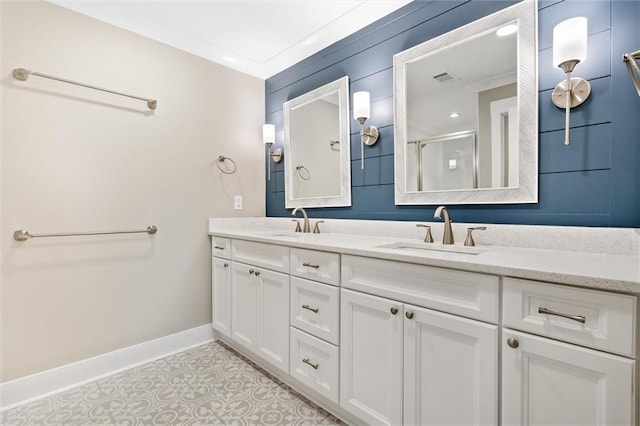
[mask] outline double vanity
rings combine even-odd
[[[294,232],[290,218],[210,219],[213,274],[213,327],[225,342],[348,423],[408,425],[423,424],[589,424],[626,425],[637,424],[637,371],[638,295],[640,291],[640,236],[632,229],[581,228],[487,225],[487,230],[475,237],[477,246],[442,245],[443,224],[431,222],[435,243],[423,243],[424,231],[416,223],[325,219],[320,234]],[[452,224],[456,241],[463,241],[468,224]]]
[[[638,425],[638,296],[640,292],[640,234],[632,229],[451,223],[444,209],[435,209],[445,224],[351,220],[305,220],[301,233],[291,218],[211,219],[213,253],[213,324],[221,339],[348,423],[406,425]],[[283,100],[284,182],[267,187],[269,216],[286,215],[292,209],[353,206],[343,211],[352,217],[411,217],[431,210],[396,206],[485,205],[489,208],[475,210],[496,221],[506,220],[500,204],[537,204],[539,192],[547,194],[535,211],[534,221],[572,223],[572,214],[591,213],[590,184],[575,185],[576,197],[562,192],[574,190],[574,171],[592,171],[585,161],[593,152],[591,133],[583,133],[580,148],[550,149],[557,126],[546,124],[545,168],[539,168],[538,110],[545,111],[547,121],[556,115],[537,99],[552,103],[538,87],[538,56],[550,59],[551,21],[589,11],[564,4],[539,9],[536,0],[523,0],[467,24],[464,12],[492,2],[465,2],[408,28],[394,41],[384,32],[385,46],[331,65],[303,83],[268,93],[269,119],[276,118]],[[392,50],[393,54],[393,100],[388,102],[389,88],[380,83],[389,71],[354,59]],[[388,147],[371,152],[378,131],[367,120],[386,124],[378,144],[393,144],[393,164]],[[355,101],[370,98],[363,88],[375,90],[376,108]],[[412,46],[442,25],[452,30]],[[393,180],[393,207],[383,191]],[[527,221],[515,211],[509,211],[508,221]],[[604,28],[588,30],[592,40],[605,33]],[[357,200],[351,201],[352,178],[359,189]],[[378,115],[393,108],[393,122]],[[565,208],[565,198],[585,205]],[[348,75],[326,82],[353,68],[351,85]],[[540,173],[545,174],[544,191],[538,190]],[[591,115],[593,106],[583,105],[583,117]],[[354,120],[360,123],[360,138],[355,136]],[[462,208],[467,222],[475,211]],[[425,8],[449,2],[425,2]],[[614,214],[600,203],[602,214]],[[538,47],[538,29],[545,32]],[[568,182],[552,189],[552,182]]]

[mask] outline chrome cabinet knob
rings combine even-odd
[[[512,337],[507,339],[507,345],[512,348],[515,349],[519,347],[519,342],[516,338]]]
[[[249,274],[253,274],[256,272],[252,269],[250,269],[249,272]]]
[[[392,307],[390,310],[390,311],[392,315],[396,315],[398,311],[399,310],[395,307]]]
[[[412,312],[406,312],[405,316],[406,316],[407,319],[412,319],[414,315]]]
[[[226,269],[229,265],[229,264],[225,262],[223,265]]]
[[[255,276],[259,276],[260,275],[260,271],[255,270],[257,271],[254,272]]]

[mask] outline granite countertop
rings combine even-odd
[[[622,242],[623,247],[614,246],[620,241],[613,241],[598,251],[593,247],[587,246],[588,251],[576,251],[551,248],[502,246],[488,238],[485,244],[481,243],[479,236],[475,237],[477,245],[477,254],[450,252],[431,250],[398,249],[379,247],[386,244],[397,243],[420,244],[422,240],[396,230],[397,237],[390,236],[382,229],[375,236],[363,233],[329,232],[318,234],[293,233],[290,229],[290,219],[274,218],[261,218],[261,223],[244,219],[210,219],[209,234],[229,238],[234,238],[294,247],[390,260],[490,274],[558,283],[589,288],[640,294],[640,257],[637,252],[637,241],[627,248],[626,241]],[[414,231],[415,223],[401,222],[412,233],[425,231]],[[627,236],[619,231],[611,231],[622,235],[613,236],[623,241]],[[550,227],[546,230],[557,235],[558,227]],[[436,248],[443,247],[440,243],[423,244]],[[460,241],[454,247],[465,250]],[[486,225],[490,227],[499,227],[502,225]],[[605,235],[607,240],[611,240],[611,235]],[[339,224],[334,224],[333,228],[340,228]],[[568,232],[575,232],[575,227]],[[542,231],[536,229],[537,235]]]

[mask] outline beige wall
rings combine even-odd
[[[257,79],[48,3],[38,2],[2,2],[2,118],[1,211],[0,234],[2,253],[2,382],[180,331],[210,322],[210,246],[207,234],[207,218],[217,216],[264,216],[264,160],[260,132],[264,117],[264,81]],[[159,100],[156,112],[148,112],[145,103],[34,77],[27,82],[14,81],[10,72],[17,66]],[[80,231],[143,228],[150,224],[158,225],[159,234],[39,239],[20,243],[12,240],[13,229],[27,229],[32,232]],[[234,175],[222,175],[215,166],[219,154],[235,159],[238,170]],[[244,195],[244,211],[233,211],[233,195]]]

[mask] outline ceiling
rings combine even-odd
[[[48,0],[53,3],[86,15],[257,77],[266,79],[362,28],[410,2],[410,0],[242,0],[231,1],[211,0],[188,1],[170,0],[101,1],[90,0]]]

